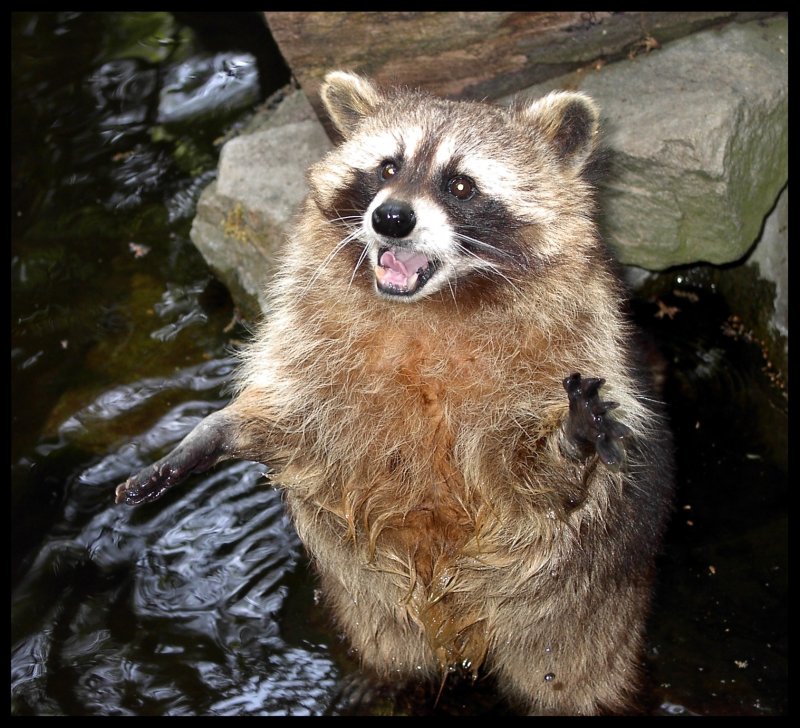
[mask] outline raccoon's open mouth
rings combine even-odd
[[[421,253],[412,249],[396,247],[381,248],[378,253],[378,263],[374,269],[378,289],[382,292],[391,295],[406,296],[414,294],[426,284],[436,270],[437,263]]]

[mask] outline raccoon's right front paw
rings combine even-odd
[[[169,489],[185,480],[189,475],[206,471],[221,459],[218,450],[209,446],[209,442],[206,438],[190,436],[174,450],[160,460],[144,469],[117,487],[115,493],[115,503],[119,504],[136,505],[157,500]]]
[[[204,472],[221,460],[233,455],[228,422],[223,410],[209,416],[199,423],[176,448],[160,460],[144,469],[117,487],[115,493],[115,502],[119,504],[136,505],[158,499],[170,488],[178,484],[194,473]]]
[[[162,496],[175,482],[175,473],[168,468],[168,464],[161,461],[149,466],[116,487],[115,494],[115,504],[124,503],[128,505],[135,505],[156,500]]]

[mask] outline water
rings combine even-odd
[[[665,702],[686,707],[691,713],[721,715],[780,715],[787,711],[788,619],[787,599],[788,587],[788,401],[763,370],[768,367],[759,346],[737,331],[735,312],[706,285],[697,289],[679,286],[662,296],[663,303],[680,309],[674,320],[652,318],[657,306],[644,303],[640,308],[673,366],[665,390],[676,435],[678,478],[676,505],[660,567],[656,606],[649,632],[655,693]],[[698,296],[696,304],[686,294]]]
[[[153,504],[137,509],[112,507],[114,485],[168,450],[204,416],[227,402],[225,383],[233,365],[232,350],[248,333],[235,323],[233,305],[187,238],[196,196],[214,174],[220,138],[242,121],[252,106],[285,80],[257,14],[73,13],[12,15],[12,612],[11,701],[13,714],[279,715],[329,712],[341,684],[358,672],[317,599],[313,575],[277,494],[264,485],[263,466],[233,462],[200,476]],[[657,302],[640,299],[636,314],[658,340],[671,363],[665,384],[678,443],[679,483],[676,510],[660,566],[657,598],[649,630],[647,712],[658,715],[781,715],[787,712],[787,402],[764,374],[759,348],[731,330],[728,308],[706,281],[679,281],[663,281],[661,302],[680,309],[673,318],[656,318]],[[371,713],[507,714],[487,679],[474,686],[450,678],[437,703],[436,689],[407,688],[392,701],[380,696],[371,703]]]

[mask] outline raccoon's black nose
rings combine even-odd
[[[394,238],[401,238],[406,236],[414,229],[416,222],[416,216],[411,206],[404,202],[390,200],[377,207],[372,214],[372,225],[376,232]]]

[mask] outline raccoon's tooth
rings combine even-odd
[[[416,272],[407,278],[406,285],[406,289],[411,292],[415,290],[418,278],[419,277]]]

